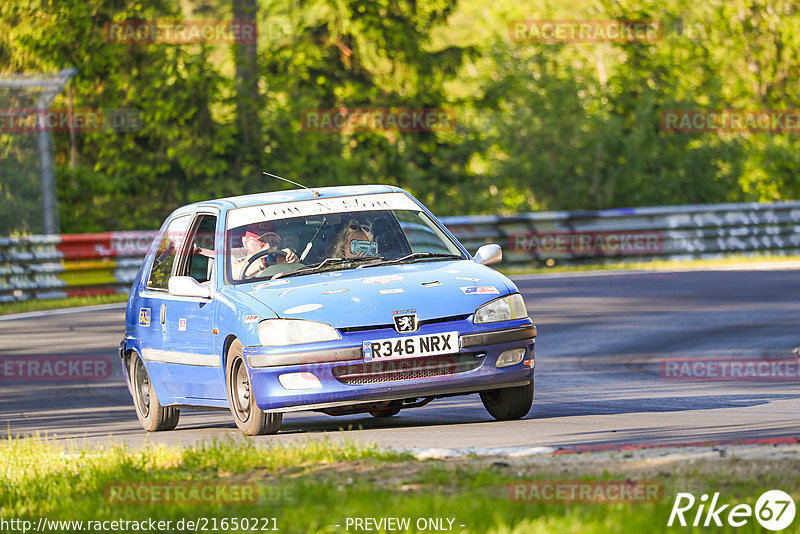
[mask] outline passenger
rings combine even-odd
[[[353,258],[377,255],[377,242],[374,242],[371,225],[367,222],[360,222],[352,218],[339,233],[332,249],[330,256],[335,257]]]
[[[296,254],[289,248],[278,249],[282,239],[275,231],[275,226],[268,222],[249,224],[241,241],[246,254],[244,258],[232,262],[232,273],[235,279],[241,279],[254,276],[270,265],[270,261],[266,255],[260,259],[251,264],[246,273],[242,272],[250,259],[258,253],[264,250],[274,249],[281,250],[285,255],[277,255],[277,263],[294,263],[298,261]]]

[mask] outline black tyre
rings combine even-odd
[[[527,415],[531,408],[533,399],[534,391],[533,380],[530,384],[523,386],[483,391],[479,394],[486,409],[492,417],[498,420],[512,420],[519,419]]]
[[[144,364],[138,354],[133,353],[131,357],[129,374],[132,386],[134,407],[138,418],[143,428],[148,432],[171,430],[175,428],[179,422],[180,410],[174,407],[164,407],[160,404]]]
[[[257,435],[274,434],[279,431],[282,421],[282,413],[266,413],[259,408],[254,401],[251,392],[249,374],[243,358],[243,349],[240,340],[234,340],[228,351],[226,369],[227,390],[230,408],[237,427],[246,435]]]
[[[402,410],[399,408],[389,408],[382,410],[377,410],[369,411],[370,415],[377,418],[386,418],[391,417],[398,414]]]

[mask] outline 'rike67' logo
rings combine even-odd
[[[780,490],[771,490],[762,494],[756,502],[755,512],[749,504],[739,504],[731,508],[730,503],[718,506],[719,492],[714,493],[710,503],[708,503],[708,494],[701,495],[696,512],[691,526],[712,526],[723,526],[723,520],[727,521],[728,525],[735,527],[742,527],[754,514],[759,524],[765,529],[775,531],[782,530],[788,527],[794,519],[796,511],[795,504],[791,496]],[[696,498],[690,493],[678,493],[667,524],[671,527],[676,518],[681,526],[688,526],[684,513],[689,511],[695,506]],[[708,506],[704,516],[704,507]]]

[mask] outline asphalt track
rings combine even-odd
[[[800,346],[800,270],[738,271],[614,272],[597,275],[520,276],[515,279],[538,326],[534,408],[523,421],[494,422],[485,411],[477,395],[437,400],[425,407],[405,411],[390,419],[375,419],[368,415],[333,417],[310,412],[287,414],[280,434],[255,438],[261,444],[311,438],[342,438],[400,448],[455,448],[606,447],[800,437],[800,380],[757,381],[752,379],[684,381],[666,378],[659,363],[666,359],[797,359],[796,347]],[[10,357],[44,357],[107,356],[114,366],[109,379],[79,382],[0,379],[0,436],[37,434],[89,444],[124,443],[134,447],[147,443],[190,444],[205,440],[241,438],[228,412],[184,411],[175,431],[148,434],[141,430],[121,374],[116,348],[122,333],[122,308],[41,315],[0,321],[0,361]]]

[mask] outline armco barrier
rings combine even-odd
[[[544,263],[581,263],[628,260],[707,258],[733,254],[800,254],[800,201],[763,204],[756,203],[636,208],[581,212],[542,212],[507,216],[473,216],[445,217],[441,220],[471,252],[483,244],[493,242],[501,244],[504,251],[504,266]],[[53,298],[76,295],[110,293],[128,290],[156,231],[0,238],[0,301]]]
[[[767,253],[785,255],[800,253],[800,202],[781,202],[632,208],[579,212],[544,212],[505,216],[485,216],[449,217],[443,219],[447,226],[470,251],[487,242],[495,242],[503,246],[505,265],[528,264],[552,260],[562,263],[596,263],[607,261],[708,258],[734,254],[754,254]]]
[[[0,238],[0,302],[36,298],[40,299],[59,298],[70,296],[108,294],[127,290],[136,274],[143,258],[156,234],[153,230],[142,232],[121,232],[90,234],[75,234]]]

